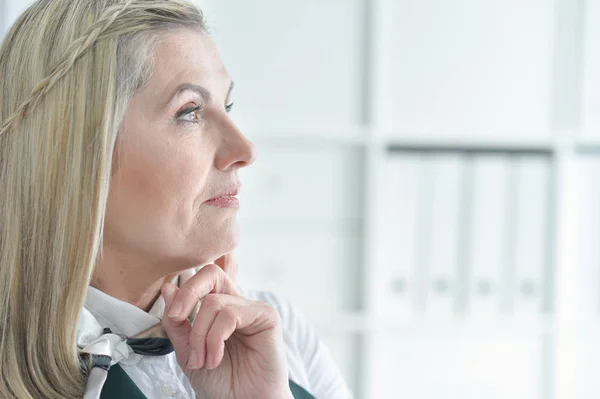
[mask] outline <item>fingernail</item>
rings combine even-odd
[[[208,355],[204,366],[207,370],[213,370],[215,368],[212,361],[209,361]]]
[[[194,369],[198,368],[199,362],[199,355],[196,350],[191,350],[189,360],[188,358],[188,363],[187,368],[190,369]]]
[[[183,305],[180,303],[177,303],[173,304],[170,311],[168,315],[171,318],[176,318],[180,317],[183,312]]]

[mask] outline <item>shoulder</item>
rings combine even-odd
[[[270,292],[258,291],[242,291],[243,295],[249,299],[268,303],[276,309],[281,317],[287,356],[289,367],[290,378],[308,390],[317,398],[349,398],[353,397],[328,349],[320,339],[314,327],[290,302],[283,298]]]

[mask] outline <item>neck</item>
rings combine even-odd
[[[161,295],[160,290],[163,284],[173,279],[181,271],[191,267],[178,268],[164,263],[152,262],[137,255],[124,253],[104,247],[102,257],[96,268],[95,274],[90,285],[117,299],[127,302],[147,312]]]

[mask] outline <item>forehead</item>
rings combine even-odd
[[[205,87],[216,95],[220,94],[221,88],[229,84],[230,77],[223,63],[219,52],[210,36],[205,33],[184,29],[179,29],[162,34],[155,48],[154,71],[148,86],[153,92],[167,93],[183,83],[191,83],[201,85]]]

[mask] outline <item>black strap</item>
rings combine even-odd
[[[168,338],[158,338],[154,337],[144,338],[129,338],[123,337],[126,338],[126,342],[132,349],[134,353],[146,356],[162,356],[167,355],[173,352],[174,348],[171,342]],[[110,328],[103,328],[103,334],[113,334]]]
[[[92,359],[92,367],[97,367],[108,371],[111,367],[111,364],[112,360],[110,356],[94,354],[91,355]]]
[[[132,349],[134,353],[147,356],[160,356],[167,355],[173,352],[174,348],[170,340],[165,338],[128,338],[127,343]]]

